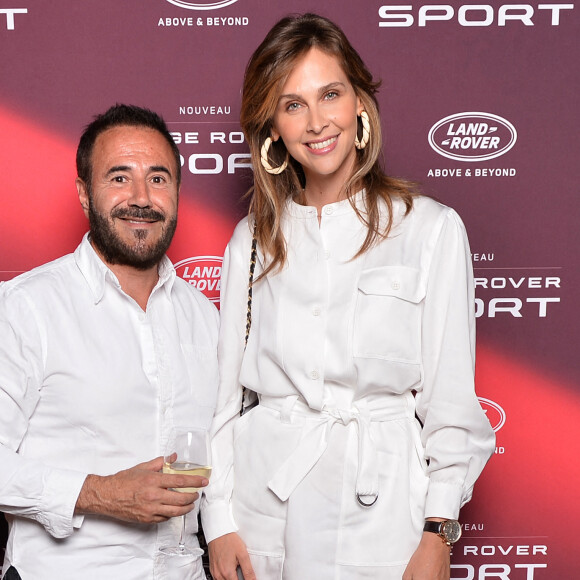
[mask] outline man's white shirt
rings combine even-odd
[[[95,253],[86,236],[75,252],[0,285],[0,511],[5,511],[11,525],[5,565],[13,564],[24,578],[82,578],[86,580],[107,577],[139,580],[166,577],[165,564],[158,552],[159,546],[177,543],[180,517],[158,525],[131,524],[103,517],[74,515],[75,503],[87,474],[108,475],[162,455],[172,426],[209,428],[215,407],[217,376],[216,352],[218,311],[203,295],[177,276],[168,258],[159,265],[159,280],[144,311],[122,290],[117,278]],[[197,530],[196,510],[187,516],[189,531]],[[191,533],[188,542],[197,542]]]

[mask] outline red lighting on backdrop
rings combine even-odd
[[[462,547],[471,544],[498,546],[500,542],[504,551],[509,550],[508,554],[498,553],[480,558],[483,563],[491,564],[497,561],[512,564],[525,562],[525,557],[516,555],[516,547],[510,550],[508,546],[547,545],[549,568],[538,570],[536,578],[570,578],[569,572],[576,567],[576,538],[570,534],[562,536],[562,529],[571,529],[580,516],[580,503],[575,499],[580,478],[580,468],[573,451],[577,446],[577,432],[580,421],[580,397],[572,386],[555,377],[547,376],[534,368],[533,361],[516,360],[499,351],[496,347],[480,339],[477,352],[476,381],[478,395],[491,399],[500,405],[505,412],[505,423],[497,433],[497,450],[475,486],[474,499],[462,511],[462,521],[474,524],[485,522],[483,531],[465,531],[465,537],[454,551],[453,563],[478,562],[473,554],[462,554]],[[524,570],[519,570],[520,577],[525,578]]]

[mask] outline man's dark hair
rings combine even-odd
[[[92,122],[86,127],[80,139],[76,155],[77,175],[85,184],[90,192],[92,185],[92,154],[97,137],[102,133],[109,129],[120,126],[128,126],[149,128],[157,131],[164,137],[170,146],[175,158],[177,187],[181,182],[181,163],[179,151],[169,132],[165,122],[160,115],[148,109],[132,105],[116,104],[110,108],[104,113],[96,116]]]

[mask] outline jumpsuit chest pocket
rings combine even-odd
[[[421,318],[424,298],[426,293],[426,283],[422,280],[420,270],[401,266],[389,266],[369,269],[362,272],[359,279],[354,320],[353,345],[353,353],[355,357],[383,359],[402,362],[419,363],[421,354]]]

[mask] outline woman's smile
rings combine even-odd
[[[305,144],[312,152],[318,154],[322,154],[327,153],[331,151],[335,148],[339,136],[335,134],[335,136],[327,138],[323,140],[315,141],[311,141]]]

